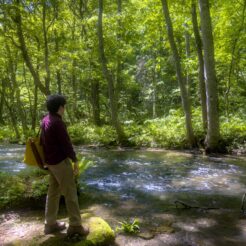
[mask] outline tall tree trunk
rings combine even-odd
[[[191,52],[190,51],[190,34],[188,30],[188,25],[186,24],[184,24],[186,30],[185,31],[185,35],[184,33],[185,38],[185,42],[186,58],[189,59],[190,59]],[[186,71],[186,81],[187,93],[189,99],[190,97],[190,91],[191,79],[190,74],[188,68]]]
[[[163,11],[165,18],[168,35],[169,40],[173,55],[175,63],[176,68],[176,72],[179,83],[180,89],[183,108],[185,114],[185,118],[186,128],[187,139],[191,147],[196,145],[196,143],[193,131],[192,125],[191,114],[190,101],[188,97],[187,88],[186,88],[182,69],[181,65],[181,61],[174,38],[173,29],[171,20],[169,12],[168,5],[166,0],[160,0],[162,1]]]
[[[28,95],[28,99],[30,111],[32,126],[31,130],[32,129],[33,130],[35,129],[35,125],[33,128],[33,108],[32,103],[31,88],[32,90],[30,83],[27,83],[26,71],[25,64],[24,62],[23,65],[23,70],[22,68],[23,73],[22,75],[27,91]]]
[[[5,82],[3,78],[2,80],[1,90],[0,93],[1,97],[0,102],[0,125],[4,125],[3,113],[4,105],[5,89]]]
[[[156,83],[157,85],[156,78],[156,65],[154,62],[152,73],[152,85],[153,89],[152,96],[152,117],[154,120],[157,116],[156,111],[156,102],[157,98],[156,93],[157,95],[156,86],[157,86]]]
[[[96,79],[91,81],[91,98],[92,106],[93,116],[93,120],[95,125],[99,126],[101,125],[100,114],[100,110],[99,93],[99,81]]]
[[[16,137],[17,141],[18,140],[20,139],[20,135],[17,123],[16,114],[13,110],[13,109],[9,104],[6,97],[2,98],[4,99],[4,105],[5,103],[7,110],[8,108],[11,123],[13,127]],[[7,81],[9,79],[2,79]]]
[[[206,87],[207,102],[208,130],[206,138],[206,146],[207,152],[217,151],[219,147],[218,145],[220,136],[219,123],[218,100],[218,95],[217,82],[215,68],[214,51],[214,47],[212,31],[211,19],[210,15],[209,2],[208,0],[199,0],[199,4],[201,24],[202,38],[204,50],[205,77]]]
[[[118,140],[120,143],[124,143],[126,139],[125,135],[121,126],[118,119],[118,114],[117,103],[115,99],[115,93],[114,82],[112,76],[109,71],[107,65],[107,61],[104,50],[103,29],[102,14],[103,16],[103,0],[99,0],[99,4],[98,25],[98,31],[99,49],[99,53],[102,67],[102,71],[106,81],[108,82],[108,89],[110,102],[111,114],[112,123],[116,130],[117,134]]]
[[[57,64],[56,73],[56,77],[57,85],[58,93],[61,94],[62,94],[62,81],[60,69],[59,64]],[[55,35],[55,50],[58,55],[59,52],[59,38],[56,30],[54,31]]]
[[[58,94],[60,94],[61,96],[62,92],[62,88],[61,84],[62,86],[62,81],[60,69],[57,69],[56,73],[56,77],[58,89]]]
[[[56,76],[57,88],[58,94],[62,95],[62,83],[61,70],[60,65],[61,64],[56,64]],[[55,42],[55,48],[56,56],[58,57],[61,55],[59,54],[60,48],[60,37],[57,31],[57,29],[54,30]],[[57,1],[55,2],[54,13],[54,19],[58,20],[60,12],[60,5],[59,1]],[[60,59],[56,60],[59,62]]]
[[[77,63],[75,59],[73,59],[72,64],[72,71],[71,78],[73,93],[72,107],[73,117],[75,121],[78,118],[77,113],[77,84],[76,69]]]
[[[18,113],[20,117],[21,122],[24,135],[25,136],[27,136],[27,133],[28,129],[26,117],[20,97],[20,89],[18,85],[16,79],[17,63],[16,59],[15,61],[13,60],[11,52],[9,46],[6,41],[6,43],[5,46],[8,58],[8,70],[10,77],[10,86],[12,94],[13,97],[16,98],[16,104],[13,100],[13,105],[12,103],[11,107],[14,105],[17,109]]]
[[[201,105],[202,113],[203,127],[205,132],[207,132],[207,116],[206,97],[205,79],[204,76],[204,62],[202,48],[202,43],[199,31],[197,19],[196,5],[194,1],[195,0],[193,0],[191,8],[192,10],[192,20],[193,28],[195,39],[196,46],[198,58],[199,66],[199,90]]]
[[[39,75],[35,70],[30,57],[28,51],[24,37],[22,27],[22,18],[20,10],[20,0],[17,0],[16,2],[17,4],[15,17],[13,17],[13,21],[16,23],[17,29],[17,35],[20,45],[19,47],[22,53],[23,58],[27,66],[31,73],[34,80],[34,82],[43,94],[48,95],[50,94],[50,92],[42,83],[40,79]]]
[[[122,88],[122,67],[123,67],[121,54],[120,52],[122,51],[118,50],[117,53],[117,65],[116,80],[115,97],[115,101],[118,102],[119,102],[119,98],[120,92]],[[122,27],[121,29],[122,24],[121,20],[122,8],[122,0],[117,0],[117,10],[118,18],[117,23],[118,27],[117,32],[117,39],[118,47],[121,47],[121,44],[120,44],[122,37],[122,32],[121,34]]]
[[[43,28],[44,46],[44,54],[45,68],[46,72],[45,81],[45,87],[46,91],[49,91],[50,85],[50,76],[49,59],[49,55],[48,40],[47,35],[46,18],[46,1],[43,1],[42,6],[43,4],[42,15],[42,24]]]
[[[36,85],[35,84],[34,91],[34,98],[33,113],[32,128],[35,132],[35,130],[37,122],[37,113],[38,97],[38,89]]]
[[[78,83],[76,71],[77,63],[76,58],[73,58],[72,61],[72,65],[71,78],[73,93],[72,108],[73,116],[73,123],[77,118],[78,120],[77,109],[77,83]],[[72,41],[75,42],[76,42],[75,31],[76,33],[76,19],[74,15],[73,19],[72,36]]]
[[[82,94],[82,88],[79,88],[80,95],[81,99],[83,96],[89,115],[91,115],[91,110],[92,108],[92,113],[93,123],[97,126],[101,126],[100,111],[99,95],[100,91],[100,84],[98,79],[93,77],[91,73],[94,67],[93,56],[93,52],[90,52],[91,57],[90,55],[88,62],[89,62],[89,73],[90,73],[89,77],[91,78],[89,84],[90,82],[90,92],[88,93],[83,92]],[[83,21],[85,18],[85,14],[88,13],[88,9],[87,4],[88,6],[88,0],[79,0],[79,7],[78,7],[80,19],[82,20],[81,31],[81,36],[84,41],[87,50],[91,50],[92,48],[88,41],[88,36],[87,32],[86,25]]]
[[[231,87],[231,82],[232,78],[233,70],[235,63],[236,58],[235,55],[237,44],[240,37],[241,32],[244,30],[245,26],[245,16],[246,4],[246,0],[244,0],[244,4],[242,9],[242,13],[241,24],[237,32],[237,33],[234,38],[232,46],[231,60],[229,70],[227,86],[227,89],[225,93],[225,98],[226,108],[227,118],[229,115],[229,98]],[[238,76],[238,73],[237,74]]]

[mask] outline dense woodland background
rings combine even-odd
[[[35,1],[15,0],[0,0],[0,139],[4,141],[23,141],[37,129],[41,118],[46,113],[45,100],[47,95],[57,93],[65,95],[68,101],[66,119],[73,142],[82,144],[95,143],[179,148],[204,146],[208,152],[245,148],[246,142],[246,69],[245,0],[200,0],[196,1],[172,0],[99,0],[95,1],[83,0],[39,0]]]

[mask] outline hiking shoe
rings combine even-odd
[[[65,222],[56,222],[55,224],[51,225],[45,224],[44,233],[46,234],[50,234],[61,231],[65,229],[66,229],[66,225]]]
[[[74,236],[77,235],[83,236],[83,237],[88,235],[89,234],[89,230],[84,228],[83,226],[69,226],[67,231],[67,235],[69,238]]]

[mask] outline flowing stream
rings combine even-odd
[[[84,191],[97,196],[103,196],[108,195],[122,201],[131,199],[136,201],[148,203],[148,201],[153,202],[153,200],[162,202],[166,200],[184,198],[192,198],[196,197],[201,198],[206,196],[229,197],[234,197],[241,198],[246,190],[246,164],[244,158],[228,157],[209,157],[183,152],[158,150],[116,150],[96,149],[92,150],[81,147],[76,147],[76,151],[87,159],[93,160],[94,165],[87,170],[81,177]],[[12,173],[17,173],[22,170],[29,167],[22,163],[23,155],[25,147],[18,145],[13,145],[9,146],[0,146],[0,171],[4,171]],[[212,200],[213,206],[216,201]]]
[[[121,221],[130,218],[140,218],[142,231],[150,232],[157,236],[146,244],[138,238],[138,243],[128,245],[164,245],[169,240],[170,244],[165,245],[176,245],[175,242],[186,240],[187,245],[246,245],[246,220],[240,215],[241,201],[243,195],[246,191],[246,158],[231,156],[205,156],[182,151],[148,150],[128,150],[99,148],[95,149],[80,147],[76,147],[76,152],[87,159],[92,160],[94,164],[80,177],[81,189],[80,202],[81,208],[90,211],[102,217],[115,227]],[[24,169],[31,168],[22,163],[25,147],[18,145],[2,146],[0,148],[0,171],[12,173],[14,175]],[[176,208],[174,203],[178,200],[195,207],[216,208],[215,210],[191,209]],[[117,237],[118,242],[122,240],[118,245],[127,245],[127,238]],[[174,232],[173,234],[164,234]]]

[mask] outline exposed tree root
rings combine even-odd
[[[208,207],[192,206],[190,205],[178,200],[177,200],[174,202],[177,209],[179,204],[180,206],[181,204],[181,208],[186,209],[195,209],[206,210],[219,209],[221,208],[215,207]]]

